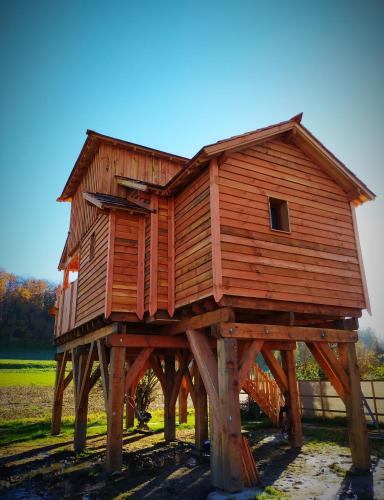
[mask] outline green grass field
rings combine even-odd
[[[25,387],[30,386],[53,386],[55,379],[56,362],[48,360],[41,361],[36,360],[1,359],[0,362],[0,387],[8,387],[21,386]],[[67,370],[71,367],[68,365]]]

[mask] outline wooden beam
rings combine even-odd
[[[224,338],[251,339],[268,340],[290,340],[310,342],[356,342],[358,337],[356,332],[332,329],[330,330],[310,327],[306,327],[275,325],[254,324],[246,323],[220,323],[220,335]]]
[[[210,403],[214,410],[216,415],[220,416],[219,409],[218,382],[217,363],[216,358],[211,348],[206,335],[201,330],[187,330],[186,333],[195,361],[204,383],[207,392],[210,399]]]
[[[174,314],[175,310],[175,217],[174,198],[169,196],[168,201],[168,313],[171,318]]]
[[[260,351],[263,345],[264,341],[260,340],[257,340],[252,342],[250,346],[246,349],[241,358],[238,375],[239,390],[241,390],[243,386],[246,379],[248,378],[250,369],[255,362],[255,358]]]
[[[63,400],[63,396],[65,388],[65,370],[67,362],[67,351],[57,357],[56,372],[56,376],[54,396],[53,410],[52,419],[52,435],[56,435],[60,434],[61,426],[62,412]]]
[[[145,282],[144,284],[145,264],[145,219],[143,215],[138,218],[138,257],[137,280],[137,290],[136,309],[136,313],[139,319],[142,320],[144,313],[144,290]]]
[[[345,396],[346,392],[344,387],[342,383],[334,371],[332,366],[324,355],[324,353],[319,347],[318,343],[307,342],[306,344],[314,358],[321,368],[329,380],[339,396],[345,402]]]
[[[216,323],[224,322],[233,320],[234,316],[233,310],[231,308],[227,308],[220,308],[205,313],[180,320],[179,322],[174,324],[165,326],[161,328],[162,334],[167,335],[175,335],[186,332],[188,330],[192,330],[204,328],[212,325]]]
[[[157,309],[158,287],[158,220],[158,198],[156,194],[151,194],[151,208],[156,211],[150,214],[150,258],[149,267],[150,265],[149,274],[149,313],[152,317],[156,313]]]
[[[79,392],[79,400],[78,404],[81,405],[85,396],[88,391],[89,393],[89,378],[91,374],[93,362],[94,342],[92,342],[90,346],[88,354],[86,358],[86,362],[84,372],[82,375],[82,380]]]
[[[87,421],[89,386],[89,367],[91,364],[92,356],[85,354],[80,354],[75,356],[75,365],[77,365],[77,378],[74,390],[76,395],[75,398],[75,420],[74,443],[74,448],[76,452],[84,451],[86,444]]]
[[[212,273],[214,296],[216,302],[220,301],[223,295],[223,279],[222,272],[221,251],[220,228],[220,210],[219,206],[218,165],[217,158],[213,158],[210,162],[209,167],[210,189],[210,204],[211,226],[212,263]]]
[[[112,323],[75,339],[57,347],[57,353],[63,352],[67,350],[71,350],[80,346],[89,344],[94,341],[102,338],[114,333],[118,333],[118,323]]]
[[[124,396],[125,392],[124,385],[125,379],[124,375],[125,351],[125,347],[111,347],[110,366],[109,389],[107,420],[107,444],[106,469],[109,474],[121,470],[122,464],[122,446],[123,424],[123,416]]]
[[[202,378],[198,370],[196,370],[194,381],[195,401],[194,399],[195,417],[195,445],[197,449],[201,451],[204,447],[204,443],[208,440],[208,417],[207,394]]]
[[[170,396],[169,403],[167,403],[171,406],[175,406],[179,391],[184,374],[188,364],[188,358],[189,354],[187,350],[180,356],[179,361],[179,367],[174,377],[173,386]]]
[[[109,379],[108,362],[107,358],[105,345],[102,340],[97,340],[97,346],[101,376],[104,398],[106,410],[108,409],[109,385]]]
[[[107,338],[107,346],[114,346],[137,347],[167,348],[178,349],[188,348],[189,344],[185,336],[179,337],[172,337],[164,335],[151,335],[129,334],[117,334],[111,335]]]
[[[179,411],[179,424],[187,423],[188,415],[188,387],[186,382],[184,378],[183,377],[182,383],[181,381],[178,397]]]
[[[160,383],[164,394],[166,382],[165,380],[165,376],[161,364],[160,360],[158,356],[154,354],[152,354],[150,358],[151,366],[154,372]]]
[[[143,367],[153,351],[153,348],[149,347],[145,347],[141,351],[135,359],[130,368],[126,376],[125,383],[125,394],[130,387],[136,380]]]
[[[196,407],[196,396],[194,383],[193,383],[191,374],[187,365],[185,372],[184,377],[185,375],[185,379],[189,393],[190,393],[191,397],[194,407]]]
[[[288,380],[286,375],[279,362],[275,357],[272,351],[270,351],[267,347],[263,347],[261,351],[264,359],[274,378],[279,387],[282,392],[286,392],[288,389]]]

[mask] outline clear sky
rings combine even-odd
[[[188,156],[193,155],[202,145],[289,118],[304,111],[303,123],[378,194],[378,200],[358,208],[358,221],[373,311],[373,317],[364,317],[360,324],[372,326],[384,336],[383,272],[384,230],[383,124],[384,106],[384,2],[371,0],[266,2],[256,1],[88,1],[0,0],[0,190],[0,216],[1,226],[0,265],[13,273],[58,280],[57,264],[68,230],[69,204],[56,202],[84,141],[87,128],[152,147]]]

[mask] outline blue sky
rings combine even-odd
[[[362,326],[372,326],[384,335],[383,272],[383,154],[384,69],[382,51],[384,44],[384,1],[304,1],[300,2],[216,1],[209,2],[43,1],[0,0],[0,138],[0,217],[2,233],[0,265],[14,273],[58,280],[57,263],[68,229],[69,205],[55,202],[84,142],[86,128],[190,157],[204,144],[286,119],[303,110],[303,123],[378,194],[378,200],[358,208],[358,222],[374,316],[362,318]]]

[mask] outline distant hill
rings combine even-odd
[[[0,268],[0,344],[2,351],[22,351],[26,349],[52,349],[54,318],[48,314],[55,301],[55,285],[45,280],[17,276]]]

